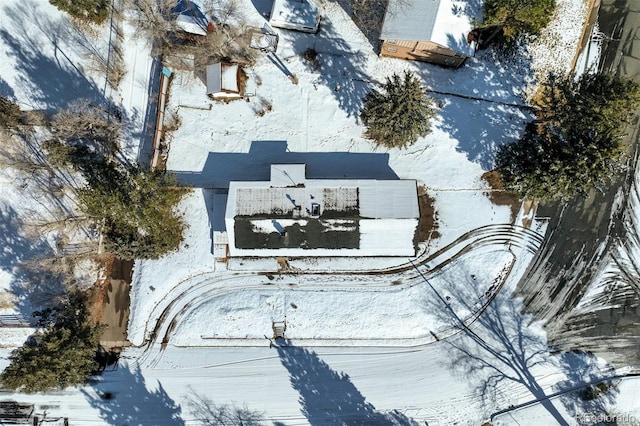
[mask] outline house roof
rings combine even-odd
[[[311,0],[274,0],[270,21],[273,24],[277,26],[278,23],[289,24],[311,28],[315,28],[317,26],[317,22],[319,11],[317,5]]]
[[[230,182],[229,201],[233,201],[233,205],[227,205],[227,217],[243,216],[252,217],[271,217],[293,215],[296,207],[300,205],[298,217],[310,217],[311,204],[320,204],[321,215],[330,210],[332,218],[351,217],[378,219],[419,218],[416,184],[415,180],[315,179],[305,179],[305,164],[273,164],[271,168],[271,180],[254,182]]]
[[[256,182],[230,182],[225,219],[229,235],[231,255],[267,256],[275,254],[289,256],[342,256],[346,255],[373,256],[380,255],[385,256],[414,255],[414,238],[419,216],[416,181],[410,180],[365,180],[305,179],[303,164],[281,164],[271,166],[271,180]]]
[[[182,30],[191,34],[206,36],[207,30],[208,20],[197,4],[189,0],[180,0],[173,9],[173,13],[176,14],[176,25]]]
[[[402,40],[431,41],[468,55],[473,55],[473,47],[467,43],[467,34],[472,30],[471,19],[470,15],[476,15],[478,11],[471,10],[468,3],[455,0],[421,0],[417,1],[397,0],[389,0],[380,36],[380,40]]]

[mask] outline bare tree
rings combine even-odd
[[[246,18],[243,10],[243,6],[239,0],[204,0],[203,11],[207,16],[212,17],[217,24],[226,27],[236,25],[236,24],[245,22]]]
[[[52,132],[58,137],[65,140],[71,144],[79,144],[96,149],[99,152],[107,156],[113,156],[118,149],[118,139],[121,126],[119,122],[110,117],[110,112],[91,104],[88,100],[80,100],[71,104],[68,108],[57,113],[53,117],[51,123]]]
[[[28,174],[32,174],[39,170],[46,169],[47,165],[41,161],[37,160],[26,151],[22,142],[19,138],[2,131],[0,134],[0,167],[5,168],[10,168]]]
[[[174,16],[174,12],[179,0],[131,0],[131,6],[134,12],[132,19],[134,24],[139,31],[139,34],[146,38],[150,42],[157,54],[161,53],[166,46],[172,44],[173,40],[173,35],[178,32],[178,27]]]
[[[200,69],[209,64],[221,60],[229,60],[249,64],[253,64],[257,57],[257,50],[250,47],[251,32],[251,28],[244,24],[240,24],[232,27],[219,29],[207,35],[202,42],[190,47],[189,51],[193,56],[196,69]]]
[[[253,411],[244,406],[240,407],[228,404],[217,404],[207,397],[199,395],[192,391],[192,395],[189,396],[189,408],[191,413],[199,424],[205,426],[257,426],[264,425],[264,418],[262,412]]]

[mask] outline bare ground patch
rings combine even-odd
[[[97,323],[102,323],[104,316],[104,308],[107,297],[108,286],[110,282],[110,276],[112,275],[113,265],[115,259],[115,255],[109,255],[104,257],[99,263],[104,270],[104,276],[98,279],[90,291],[89,299],[88,300],[91,319]]]
[[[438,231],[437,214],[434,207],[434,203],[435,199],[429,196],[425,186],[420,186],[418,190],[418,196],[420,216],[418,230],[418,242],[425,242],[432,238],[438,238],[440,235]]]
[[[490,201],[497,206],[506,206],[510,207],[511,213],[511,223],[514,223],[520,209],[522,203],[518,195],[514,193],[504,190],[504,186],[499,174],[493,170],[489,172],[485,172],[482,176],[482,179],[486,181],[492,189],[488,194]]]

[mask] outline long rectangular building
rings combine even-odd
[[[362,180],[306,179],[304,164],[277,164],[271,166],[271,180],[258,182],[230,182],[225,218],[230,256],[272,256],[295,257],[320,256],[411,256],[415,255],[419,214],[416,180]]]

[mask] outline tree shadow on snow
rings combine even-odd
[[[289,371],[292,386],[300,395],[299,401],[304,415],[312,426],[337,425],[400,425],[413,426],[418,424],[398,411],[382,412],[377,411],[373,405],[369,403],[351,381],[348,375],[334,371],[329,365],[320,359],[316,353],[303,348],[292,345],[287,341],[280,341],[281,345],[276,347],[283,366]]]
[[[459,334],[443,341],[449,349],[450,356],[447,362],[448,368],[466,379],[474,386],[475,392],[482,400],[486,409],[492,411],[507,409],[518,401],[498,401],[500,397],[505,398],[515,385],[521,385],[533,395],[528,400],[537,400],[560,426],[571,424],[573,418],[567,420],[549,397],[559,390],[580,387],[597,375],[604,379],[607,375],[596,366],[592,358],[578,355],[567,357],[563,354],[559,360],[550,353],[546,338],[540,327],[532,324],[531,316],[521,313],[521,302],[502,292],[498,293],[492,301],[487,304],[487,293],[479,289],[472,271],[467,271],[448,283],[447,294],[435,294],[428,300],[426,308],[435,314],[441,322],[459,330]],[[558,388],[549,393],[539,383],[533,370],[546,368],[566,374],[567,378]],[[486,307],[473,323],[466,325],[456,312],[477,312],[480,305]],[[576,371],[590,371],[592,375],[588,379]],[[571,397],[566,395],[560,403],[569,406],[566,399]],[[499,285],[497,280],[493,285]]]
[[[185,185],[204,188],[228,188],[230,181],[270,181],[270,164],[306,164],[306,177],[313,179],[385,179],[394,180],[399,178],[389,165],[389,155],[385,153],[321,152],[293,152],[288,150],[287,141],[253,141],[248,153],[210,152],[201,172],[174,171],[179,181]]]
[[[186,396],[187,405],[190,415],[190,419],[194,419],[199,425],[222,426],[254,426],[265,425],[263,413],[256,411],[250,410],[246,405],[240,406],[233,404],[222,404],[216,403],[207,397],[199,394],[192,389],[189,395]]]
[[[139,367],[132,371],[128,365],[116,365],[116,369],[104,371],[92,388],[85,388],[81,390],[91,406],[99,410],[101,417],[105,424],[116,426],[127,425],[147,425],[180,426],[185,424],[181,416],[183,410],[167,393],[161,383],[157,383],[157,389],[149,389]]]
[[[3,13],[13,21],[22,23],[17,29],[0,28],[0,38],[7,48],[7,55],[12,58],[17,76],[17,82],[30,101],[30,108],[41,109],[51,112],[65,107],[74,99],[85,98],[104,105],[103,94],[93,81],[87,78],[81,65],[74,62],[67,52],[75,52],[82,40],[71,31],[73,27],[68,20],[62,17],[52,17],[42,10],[39,5],[30,0],[3,7]]]
[[[619,393],[617,386],[618,380],[606,379],[608,374],[604,372],[593,355],[580,351],[562,352],[559,357],[560,365],[567,378],[556,385],[556,390],[563,393],[560,399],[569,413],[575,418],[586,413],[590,415],[608,415],[609,407],[613,406]]]
[[[513,142],[519,138],[527,122],[532,119],[531,108],[521,99],[525,89],[533,78],[533,73],[530,60],[526,57],[506,58],[492,50],[480,51],[475,58],[470,58],[458,69],[446,69],[433,64],[417,63],[413,64],[415,71],[423,80],[428,88],[428,94],[438,100],[440,121],[435,125],[458,141],[457,151],[465,154],[470,161],[480,164],[486,170],[493,169],[496,149],[503,144]]]
[[[257,12],[266,19],[268,20],[270,16],[272,9],[273,4],[273,0],[251,0],[252,3]]]
[[[529,115],[516,107],[484,101],[456,98],[435,93],[434,97],[441,106],[439,113],[442,119],[438,126],[445,132],[458,141],[457,151],[465,154],[470,161],[478,164],[486,171],[493,169],[495,161],[495,154],[501,145],[511,143],[519,139],[526,123],[530,119]]]
[[[14,91],[10,85],[1,77],[0,78],[0,97],[14,101],[16,100]]]
[[[64,278],[62,274],[48,268],[41,268],[40,261],[44,258],[52,256],[53,252],[48,242],[43,238],[35,238],[27,236],[22,227],[21,219],[13,208],[9,206],[0,206],[0,243],[3,247],[0,251],[0,269],[12,276],[9,288],[15,306],[25,320],[33,322],[32,312],[52,305],[65,293]],[[10,302],[4,299],[4,303]]]
[[[354,118],[358,123],[363,99],[372,87],[372,82],[366,72],[367,62],[367,55],[358,50],[354,50],[348,43],[335,29],[329,17],[323,17],[319,32],[315,34],[309,34],[293,31],[283,32],[282,36],[292,47],[295,54],[301,58],[306,50],[311,49],[317,53],[316,62],[313,63],[303,59],[303,63],[309,72],[315,76],[314,84],[326,86],[338,103],[340,109],[346,112],[347,116]]]
[[[25,319],[30,318],[33,311],[48,307],[57,302],[60,296],[65,293],[65,284],[78,278],[71,276],[73,264],[90,250],[90,245],[72,245],[74,252],[64,253],[67,231],[84,234],[90,240],[97,242],[97,235],[89,222],[73,223],[77,213],[74,209],[75,200],[69,198],[65,188],[77,188],[83,184],[77,177],[48,166],[41,146],[34,135],[14,135],[10,143],[0,148],[0,155],[6,163],[0,174],[0,178],[6,185],[21,193],[19,203],[6,197],[0,205],[0,241],[4,248],[0,253],[0,268],[11,275],[10,290],[15,300],[15,306]],[[14,202],[18,210],[13,207]]]

